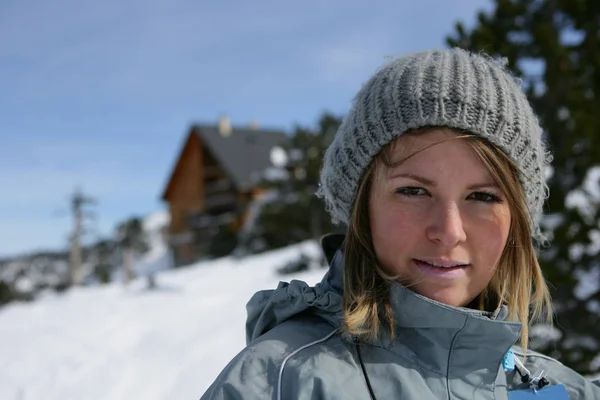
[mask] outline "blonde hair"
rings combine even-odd
[[[508,240],[491,281],[478,298],[478,308],[483,311],[491,311],[505,304],[509,310],[508,320],[521,321],[523,325],[520,343],[526,352],[528,344],[528,327],[530,322],[541,318],[545,311],[547,321],[551,322],[552,310],[549,291],[536,256],[531,233],[531,224],[518,167],[505,153],[484,139],[469,133],[450,129],[457,135],[454,139],[466,140],[482,164],[488,169],[493,179],[505,195],[511,214],[511,222]],[[378,338],[383,324],[393,338],[395,334],[393,313],[388,296],[388,281],[392,278],[383,271],[377,260],[372,241],[368,209],[370,190],[378,168],[396,166],[408,158],[395,162],[391,162],[392,142],[375,157],[365,172],[359,184],[351,215],[344,246],[344,283],[343,306],[345,329],[349,334],[369,339]],[[431,130],[436,127],[426,127],[404,133],[403,136],[414,136]]]

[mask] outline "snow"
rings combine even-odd
[[[16,290],[21,293],[30,293],[34,291],[34,284],[30,278],[26,277],[19,277],[15,282],[15,290]]]
[[[128,399],[198,399],[226,364],[245,345],[245,304],[256,290],[275,288],[280,280],[302,279],[313,285],[321,279],[326,270],[321,268],[283,277],[274,271],[303,252],[316,257],[320,250],[315,242],[306,242],[291,247],[242,259],[226,258],[196,264],[187,268],[157,272],[156,277],[158,288],[153,291],[147,290],[145,278],[139,278],[127,287],[120,284],[73,289],[61,294],[48,293],[31,303],[12,303],[0,309],[0,400]],[[165,251],[164,246],[150,250],[147,260],[160,260]]]
[[[600,203],[600,166],[594,166],[588,170],[582,184],[581,188],[573,191],[568,194],[565,201],[567,207],[573,209],[577,209],[582,216],[589,219],[592,224],[594,221],[594,213]]]
[[[246,221],[242,228],[241,235],[247,235],[254,231],[257,221],[260,215],[260,212],[265,205],[270,203],[276,200],[278,196],[278,192],[275,190],[268,190],[250,203],[248,210],[248,213]]]
[[[146,231],[156,231],[161,229],[166,226],[169,222],[169,212],[162,210],[164,211],[158,211],[148,216],[144,219],[143,226]]]
[[[289,174],[286,169],[270,167],[263,172],[263,178],[266,180],[271,182],[284,181],[289,179]]]
[[[574,274],[578,281],[574,291],[575,296],[580,299],[585,299],[592,295],[598,291],[598,282],[600,282],[600,265],[592,266],[589,271],[583,270],[576,270]]]
[[[149,251],[143,255],[140,259],[135,262],[133,268],[136,276],[145,276],[152,275],[160,271],[168,270],[173,265],[167,247],[163,237],[163,230],[169,222],[169,213],[166,211],[160,211],[149,215],[144,219],[143,226],[149,246]]]

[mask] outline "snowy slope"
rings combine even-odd
[[[226,258],[207,263],[199,263],[189,268],[162,272],[157,275],[158,290],[146,291],[144,279],[139,279],[127,288],[118,284],[107,286],[72,290],[62,295],[50,295],[30,304],[14,303],[0,309],[0,400],[132,399],[198,399],[222,368],[244,345],[245,303],[256,290],[275,287],[280,280],[301,279],[313,284],[320,280],[325,271],[317,269],[283,278],[275,274],[274,269],[299,255],[300,249],[317,256],[319,250],[316,243],[308,242],[281,250],[238,260]],[[161,255],[156,250],[155,260]]]

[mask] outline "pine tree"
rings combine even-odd
[[[243,241],[250,242],[258,240],[262,243],[262,250],[276,248],[309,239],[317,239],[324,234],[341,229],[332,224],[330,219],[325,210],[323,201],[315,196],[318,185],[323,154],[341,123],[341,119],[328,113],[324,113],[320,118],[316,128],[296,127],[288,145],[285,149],[287,159],[284,168],[287,178],[263,183],[268,189],[277,192],[276,199],[263,206],[252,233]]]
[[[149,247],[146,239],[142,221],[140,218],[134,217],[120,224],[117,229],[117,239],[122,251],[123,275],[124,283],[127,284],[134,278],[133,263],[135,254],[143,253],[147,251]]]
[[[554,357],[584,375],[600,372],[599,344],[600,336],[600,246],[591,244],[600,237],[599,224],[599,201],[585,184],[593,167],[600,164],[600,3],[594,0],[496,0],[494,10],[489,14],[480,13],[474,29],[468,30],[458,22],[455,33],[446,39],[449,45],[508,58],[510,69],[523,79],[524,88],[540,120],[549,147],[553,154],[553,169],[549,178],[550,197],[545,206],[545,232],[551,241],[549,246],[540,250],[540,263],[551,286],[555,309],[556,326],[561,332],[561,339],[553,341],[537,341],[539,350]],[[597,189],[600,182],[591,182]]]
[[[113,240],[103,239],[91,246],[90,251],[93,255],[95,260],[94,273],[97,279],[102,283],[109,283],[111,280],[111,275],[117,263],[115,259],[117,243]]]

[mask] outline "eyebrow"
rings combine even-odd
[[[421,176],[413,174],[403,173],[394,174],[388,178],[391,180],[399,177],[403,178],[407,178],[421,183],[433,187],[437,186],[435,182]],[[486,182],[484,183],[475,184],[468,187],[469,190],[475,190],[485,188],[494,188],[499,189],[499,187],[496,183],[492,182]]]

